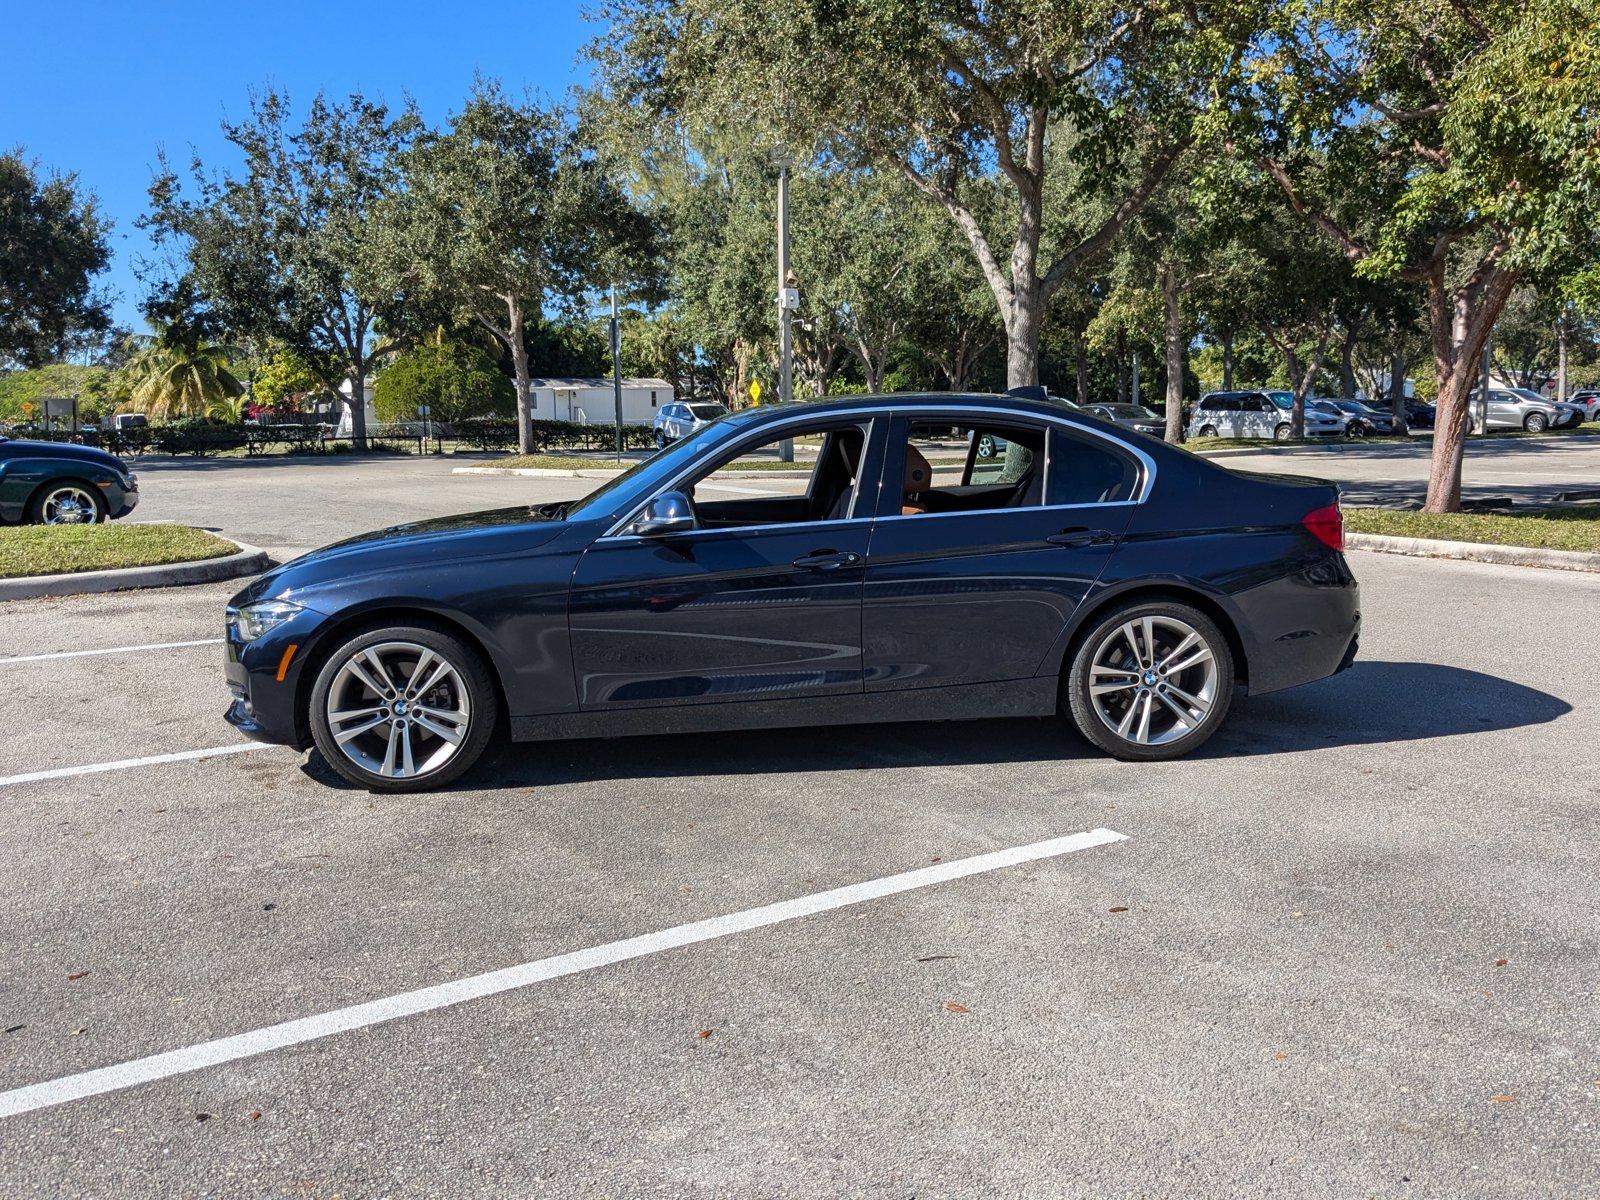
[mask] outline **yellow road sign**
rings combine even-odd
[[[747,390],[753,405],[759,405],[762,392],[762,388],[759,380],[752,380],[748,386]]]

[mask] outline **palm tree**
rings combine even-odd
[[[227,402],[242,395],[246,389],[229,369],[229,353],[226,347],[215,345],[186,346],[157,336],[149,340],[130,360],[124,369],[131,384],[130,395],[131,406],[157,420],[169,420],[177,417],[206,415],[214,409],[227,413]]]

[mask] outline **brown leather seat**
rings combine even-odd
[[[915,515],[927,512],[923,497],[931,488],[931,465],[923,454],[913,446],[907,444],[904,465],[902,515]]]

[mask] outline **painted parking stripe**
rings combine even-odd
[[[222,644],[223,638],[206,639],[80,650],[9,657],[0,657],[0,666],[59,659],[182,648]]]
[[[78,766],[52,769],[8,776],[0,776],[0,787],[56,779],[208,758],[274,748],[267,743],[247,742],[235,744]]]
[[[634,959],[938,884],[1126,840],[1127,835],[1100,828],[939,864],[708,919],[412,991],[0,1093],[0,1118],[22,1114],[250,1057]]]
[[[788,493],[777,491],[703,482],[695,484],[697,489],[713,490],[738,494],[764,496],[779,496],[799,493]]]

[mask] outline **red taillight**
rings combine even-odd
[[[1344,545],[1342,514],[1339,507],[1336,503],[1313,510],[1302,519],[1304,527],[1319,540],[1334,550],[1343,551]]]

